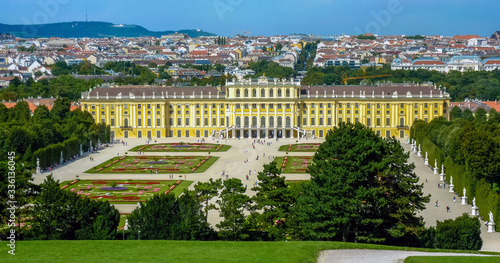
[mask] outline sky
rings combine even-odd
[[[224,36],[239,34],[247,31],[254,35],[280,35],[298,33],[321,35],[329,35],[371,33],[382,35],[413,35],[417,34],[453,36],[459,34],[475,34],[487,37],[491,36],[495,30],[500,30],[500,18],[496,14],[500,7],[500,1],[495,0],[301,0],[274,1],[272,0],[183,0],[179,1],[167,0],[47,0],[1,0],[0,6],[2,11],[0,23],[9,24],[32,24],[79,21],[85,21],[87,16],[89,21],[100,21],[118,24],[137,24],[154,31],[189,29],[198,29]]]

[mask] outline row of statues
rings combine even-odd
[[[419,156],[422,156],[421,151],[421,144],[417,145],[416,140],[412,139],[409,139],[407,136],[406,140],[408,144],[411,144],[411,151],[415,154]],[[489,215],[488,228],[488,232],[495,232],[494,227],[494,221],[493,214],[491,211],[487,214]],[[477,208],[476,203],[476,198],[474,197],[472,201],[472,207],[473,215],[476,215]],[[467,190],[464,186],[463,188],[462,203],[464,206],[466,203],[467,195],[466,197]],[[454,176],[450,176],[450,192],[454,192],[453,177]],[[437,174],[438,168],[437,159],[435,159],[434,168],[433,167],[434,174]],[[442,165],[442,166],[440,177],[441,182],[444,178],[445,173],[444,172],[444,165]],[[425,152],[425,157],[424,159],[425,165],[429,165],[428,160],[428,154],[429,153]]]

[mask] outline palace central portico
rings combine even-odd
[[[388,84],[372,86],[303,86],[292,80],[261,78],[228,82],[222,87],[205,86],[193,87],[138,86],[119,86],[97,87],[87,92],[82,93],[82,104],[83,110],[90,112],[96,121],[110,124],[113,138],[215,137],[230,138],[296,138],[305,136],[324,137],[328,131],[341,122],[360,122],[370,127],[378,134],[385,137],[395,136],[401,138],[409,135],[409,129],[415,120],[429,121],[440,116],[448,118],[450,98],[448,94],[431,85],[397,84]]]

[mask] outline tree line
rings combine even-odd
[[[93,139],[93,145],[96,145],[98,138],[104,143],[109,141],[110,132],[109,127],[103,124],[96,124],[92,115],[88,112],[78,109],[70,111],[71,104],[69,98],[57,98],[51,111],[44,105],[37,107],[32,116],[28,103],[24,101],[20,101],[13,107],[9,109],[4,104],[0,104],[0,162],[7,161],[7,152],[14,151],[19,158],[17,161],[22,162],[27,169],[32,169],[36,168],[36,158],[42,158],[41,167],[47,167],[59,161],[61,151],[63,151],[65,160],[72,158],[79,152],[79,144],[83,144],[83,150],[89,150],[89,141]],[[54,148],[59,149],[52,154],[48,154],[47,148],[51,149]]]

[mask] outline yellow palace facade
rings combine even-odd
[[[429,121],[440,116],[448,118],[450,99],[449,95],[433,86],[406,84],[389,84],[373,86],[302,86],[292,80],[280,80],[262,77],[258,79],[227,82],[224,87],[201,86],[197,87],[131,86],[101,86],[82,93],[82,108],[92,114],[95,120],[110,125],[113,138],[161,138],[170,137],[189,138],[193,137],[200,138],[214,137],[221,138],[279,138],[324,137],[328,131],[341,122],[360,122],[370,127],[382,137],[394,136],[400,138],[409,137],[409,129],[415,120]]]

